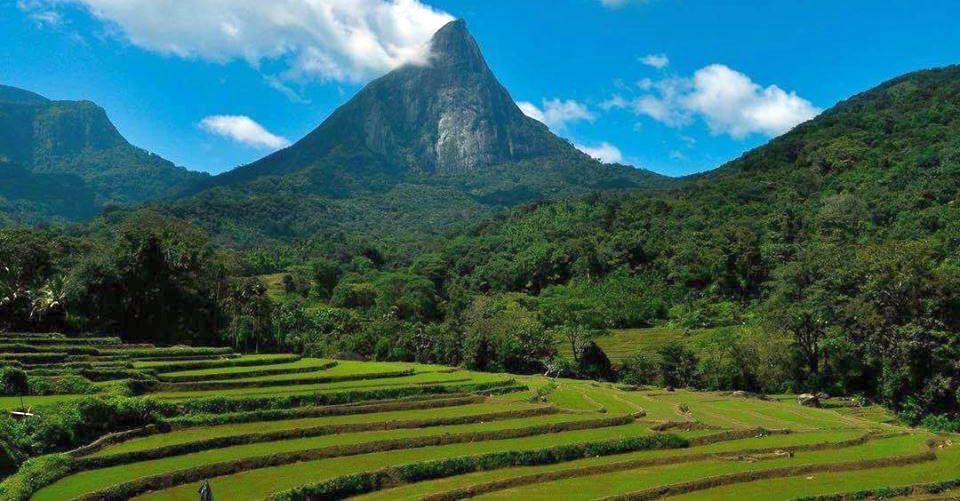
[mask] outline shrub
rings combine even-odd
[[[609,359],[600,346],[595,341],[590,341],[581,347],[577,356],[578,368],[578,376],[587,379],[593,379],[609,381],[614,379],[615,372]]]
[[[0,498],[10,501],[28,501],[36,491],[67,475],[71,470],[72,462],[71,458],[65,454],[55,454],[35,458],[27,461],[22,465],[18,472],[5,479],[0,485]]]
[[[9,396],[24,395],[28,394],[30,389],[27,373],[21,369],[9,366],[4,366],[0,372],[0,391]]]
[[[932,431],[940,433],[944,432],[951,433],[956,433],[960,432],[960,416],[953,416],[940,414],[938,415],[928,415],[923,418],[920,423],[922,426]]]
[[[32,376],[28,379],[31,394],[36,395],[86,394],[92,394],[98,391],[97,387],[88,379],[82,376],[74,374],[67,374],[67,375],[52,377]]]
[[[682,343],[675,341],[670,341],[658,350],[660,361],[660,377],[665,385],[673,387],[686,387],[695,385],[698,378],[697,368],[698,362],[697,356]]]
[[[654,385],[658,383],[659,371],[658,360],[649,354],[641,352],[624,361],[618,371],[621,382],[630,385]]]

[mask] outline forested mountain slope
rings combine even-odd
[[[121,136],[102,108],[89,101],[52,101],[32,92],[8,86],[0,86],[0,156],[5,184],[0,190],[3,216],[0,222],[33,223],[55,220],[66,221],[81,221],[95,214],[102,207],[114,204],[135,204],[176,194],[206,176],[176,166],[158,156],[131,145]],[[72,199],[66,204],[60,203],[64,197]]]
[[[617,194],[520,208],[449,243],[442,253],[446,268],[470,289],[483,292],[524,291],[566,304],[584,321],[603,326],[638,326],[668,319],[686,326],[730,325],[756,318],[795,339],[800,372],[795,379],[813,385],[832,384],[839,391],[873,393],[897,405],[955,410],[957,403],[960,318],[960,67],[954,66],[905,75],[842,102],[819,117],[709,173],[691,178],[685,187],[657,196],[646,193]]]
[[[657,270],[683,290],[740,299],[757,297],[760,291],[749,286],[763,281],[778,264],[789,261],[804,245],[818,243],[849,247],[898,240],[926,240],[940,244],[943,253],[955,254],[960,176],[960,66],[908,74],[841,103],[819,117],[709,173],[688,178],[685,186],[656,196],[641,191],[527,206],[505,213],[498,221],[474,228],[459,244],[471,247],[478,262],[461,266],[479,287],[536,289],[573,278],[596,278],[624,266],[632,270]],[[483,274],[491,262],[516,252],[537,252],[530,269],[519,269],[515,277],[500,279]]]

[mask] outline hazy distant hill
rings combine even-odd
[[[103,109],[88,101],[52,101],[32,92],[7,86],[0,86],[0,159],[8,161],[0,166],[5,171],[1,174],[11,184],[0,189],[5,199],[4,219],[26,223],[54,220],[84,220],[107,204],[134,204],[175,194],[207,176],[178,167],[158,156],[129,144],[111,123]],[[61,203],[65,197],[72,198],[67,204]]]

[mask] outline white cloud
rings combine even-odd
[[[618,8],[630,3],[645,3],[647,0],[600,0],[600,3],[604,6],[610,8]]]
[[[200,128],[210,133],[224,137],[251,147],[262,149],[278,149],[289,145],[291,143],[285,138],[272,134],[257,122],[246,116],[239,115],[216,115],[205,117],[199,124]]]
[[[415,0],[190,0],[33,0],[19,4],[27,11],[54,8],[66,3],[80,5],[135,45],[162,54],[220,62],[242,59],[258,69],[264,61],[278,61],[285,66],[284,79],[315,79],[357,82],[409,62],[424,62],[426,58],[426,43],[435,31],[454,18]]]
[[[690,78],[671,77],[657,81],[644,80],[638,83],[639,89],[650,92],[630,100],[630,108],[638,115],[645,115],[672,127],[682,127],[690,124],[696,116],[702,118],[713,134],[726,134],[738,139],[757,132],[768,136],[776,136],[817,115],[821,110],[793,92],[787,92],[775,85],[764,87],[752,81],[747,75],[720,64],[715,64],[700,69]]]
[[[28,14],[30,18],[38,24],[54,27],[61,25],[63,21],[61,14],[54,10],[49,9],[41,0],[17,0],[17,7]]]
[[[760,133],[770,136],[776,136],[817,115],[822,111],[793,92],[788,93],[774,85],[764,88],[754,82],[746,75],[719,64],[714,64],[698,70],[693,77],[694,92],[684,97],[684,107],[694,112],[702,114],[711,130],[716,134],[726,133],[734,137],[743,137],[752,133]]]
[[[613,109],[621,109],[626,108],[630,106],[630,102],[621,95],[619,94],[614,94],[610,99],[603,101],[600,105],[601,109],[607,111]]]
[[[669,65],[669,58],[664,54],[651,54],[640,58],[640,62],[644,64],[655,68],[660,69],[664,68]]]
[[[590,156],[604,163],[621,163],[623,159],[622,152],[615,146],[607,142],[603,142],[598,145],[593,147],[577,144],[573,144],[576,148]]]
[[[596,117],[587,106],[574,100],[544,99],[541,107],[527,101],[517,102],[518,106],[524,114],[545,124],[553,130],[562,130],[569,122],[586,121],[593,122]]]
[[[516,103],[517,105],[523,113],[529,117],[539,121],[545,124],[545,117],[543,111],[537,106],[530,102],[525,101],[521,101]]]
[[[554,131],[562,131],[568,123],[583,121],[593,122],[596,118],[586,105],[574,100],[544,99],[542,107],[529,102],[523,101],[516,103],[522,112],[528,116],[543,123]],[[622,162],[622,154],[618,148],[605,142],[595,146],[590,146],[574,143],[575,148],[604,163]],[[602,109],[609,109],[621,103],[616,96],[609,101],[601,104]]]
[[[646,95],[638,98],[632,103],[632,107],[635,113],[639,115],[646,115],[671,127],[681,127],[691,124],[692,118],[686,110],[677,107],[673,101],[667,98]]]

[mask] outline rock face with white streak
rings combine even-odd
[[[387,155],[399,155],[407,160],[409,169],[430,174],[456,174],[485,166],[550,154],[569,146],[555,137],[541,124],[525,116],[488,67],[477,44],[462,21],[453,21],[437,32],[431,41],[426,64],[402,67],[373,82],[332,117],[330,123],[363,118],[364,144],[376,153]]]
[[[487,65],[476,42],[467,30],[465,22],[458,20],[448,24],[438,31],[429,43],[429,54],[425,63],[405,65],[370,83],[348,102],[334,112],[323,124],[292,146],[221,177],[225,180],[287,174],[308,166],[317,159],[338,151],[362,149],[388,159],[395,174],[412,173],[441,176],[464,174],[486,166],[556,155],[570,155],[590,159],[550,132],[545,125],[524,115]]]
[[[601,164],[549,131],[545,125],[525,115],[491,71],[463,21],[453,21],[439,30],[424,49],[430,52],[419,63],[402,66],[373,81],[335,111],[322,124],[294,144],[257,161],[217,176],[191,193],[204,200],[193,205],[225,204],[221,214],[262,213],[268,206],[271,220],[294,220],[305,216],[327,227],[344,224],[363,227],[386,210],[413,225],[427,225],[434,231],[453,221],[463,222],[487,211],[539,200],[583,195],[599,191],[630,188],[660,188],[674,181],[661,175],[628,166]],[[252,206],[241,210],[233,204],[242,199]],[[285,233],[314,231],[310,228],[280,232]],[[373,218],[364,209],[371,208]]]

